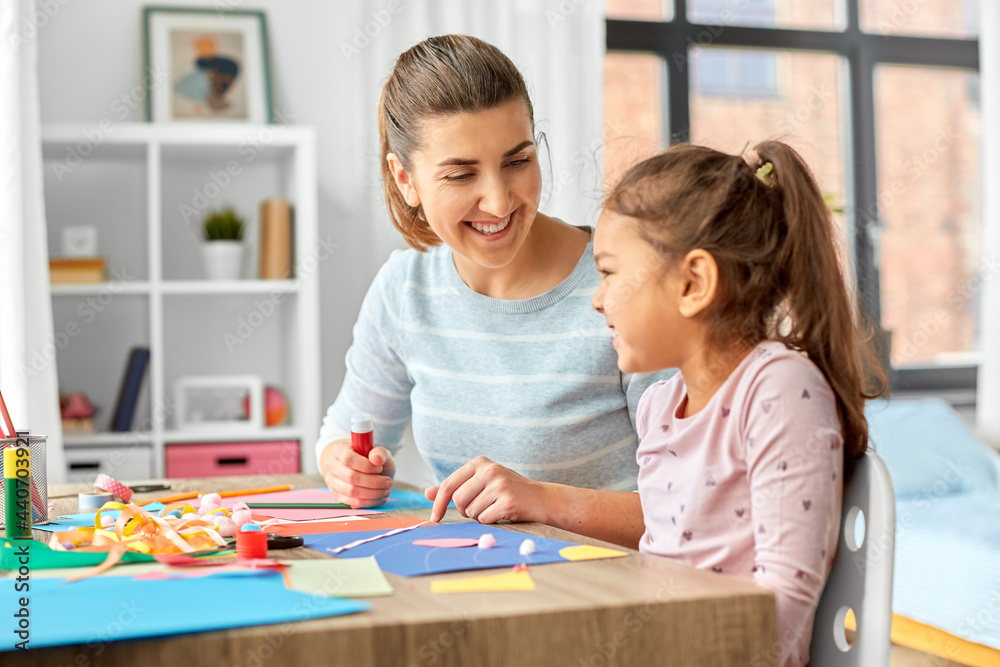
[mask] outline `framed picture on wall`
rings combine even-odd
[[[271,93],[267,33],[265,15],[261,11],[149,6],[143,10],[144,70],[148,84],[147,102],[147,119],[154,122],[228,122],[264,124],[272,121]]]

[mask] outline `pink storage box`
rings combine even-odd
[[[170,478],[188,477],[192,478],[217,476],[294,474],[300,472],[300,441],[270,441],[266,442],[243,442],[167,444],[165,448],[166,476]]]

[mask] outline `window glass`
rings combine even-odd
[[[769,138],[781,139],[796,149],[814,171],[822,191],[830,198],[832,208],[840,208],[844,205],[846,177],[844,159],[846,138],[842,113],[844,89],[841,58],[831,54],[779,51],[726,50],[738,54],[740,61],[753,65],[737,69],[738,79],[730,82],[728,90],[713,90],[711,95],[700,90],[700,73],[692,79],[690,105],[691,141],[731,153],[739,153],[748,143],[752,145]],[[700,71],[707,55],[711,64],[714,49],[698,48],[691,51],[693,71]],[[773,63],[773,76],[759,66],[761,62]],[[837,213],[835,219],[846,239],[843,217]],[[766,88],[769,95],[757,94]]]
[[[892,34],[958,38],[975,37],[978,33],[978,0],[859,0],[859,16],[862,30],[870,33],[888,35]]]
[[[961,70],[892,66],[879,66],[875,72],[877,152],[878,241],[883,327],[892,332],[892,358],[895,366],[977,362],[979,326],[979,283],[989,277],[989,266],[982,264],[981,247],[979,154],[980,120],[978,74]]]
[[[673,19],[673,0],[606,0],[606,17],[616,19],[647,20],[659,21]]]
[[[797,29],[822,30],[842,30],[845,24],[843,6],[843,0],[788,0],[784,1],[770,0],[688,0],[687,9],[688,18],[690,22],[718,26],[728,26],[771,27]]]
[[[606,183],[613,183],[633,164],[660,151],[665,146],[664,135],[664,91],[667,79],[664,62],[659,56],[651,54],[608,53],[605,58],[604,79],[604,171]]]

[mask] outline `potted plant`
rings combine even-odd
[[[209,211],[203,221],[204,242],[201,247],[207,277],[211,280],[238,280],[241,276],[244,246],[242,242],[245,225],[244,219],[231,207],[225,207],[221,209]]]

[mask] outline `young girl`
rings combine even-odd
[[[682,143],[633,167],[611,191],[594,238],[595,261],[603,280],[592,302],[613,330],[620,370],[631,373],[678,366],[680,374],[647,388],[637,410],[639,490],[646,528],[639,550],[681,560],[696,567],[752,580],[776,592],[781,665],[802,665],[808,661],[813,617],[837,544],[843,486],[867,445],[868,428],[863,412],[864,400],[882,392],[868,390],[866,379],[873,355],[857,334],[855,312],[835,246],[832,219],[812,174],[795,151],[781,142],[767,141],[748,159]]]

